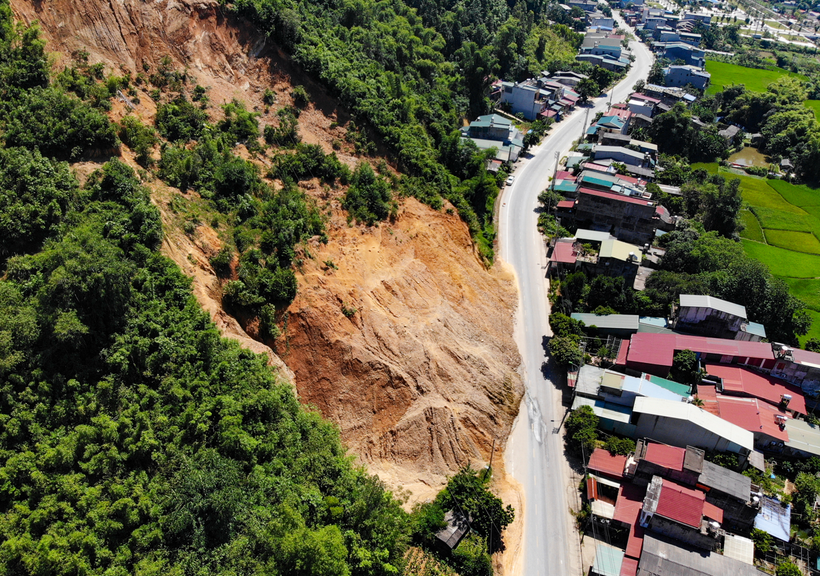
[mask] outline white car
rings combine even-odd
[[[506,180],[506,185],[509,186],[513,184],[515,180],[515,176],[514,175],[510,175]]]

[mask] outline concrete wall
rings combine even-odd
[[[647,414],[639,414],[636,430],[637,437],[644,437],[674,446],[685,447],[689,445],[695,446],[710,450],[737,452],[743,452],[743,448],[734,444],[709,430],[702,428],[696,424],[689,421]]]

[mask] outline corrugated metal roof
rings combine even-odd
[[[781,441],[787,442],[789,438],[785,428],[781,429],[775,418],[780,412],[755,398],[749,398],[731,397],[718,394],[717,399],[719,414],[721,418],[755,434],[764,434]]]
[[[702,471],[698,479],[698,483],[731,496],[745,502],[750,498],[751,490],[751,479],[743,475],[705,460],[702,462]]]
[[[722,524],[724,516],[722,509],[708,502],[704,502],[703,505],[702,516],[718,522]]]
[[[592,568],[592,573],[601,576],[619,576],[624,555],[623,551],[619,549],[603,543],[599,543],[596,547],[594,562]]]
[[[644,459],[648,461],[672,470],[683,471],[683,464],[686,451],[684,448],[676,447],[652,442],[648,444]]]
[[[811,425],[803,420],[788,419],[786,422],[786,430],[790,439],[785,444],[789,448],[810,454],[820,456],[820,427]]]
[[[746,328],[745,332],[759,336],[762,338],[767,338],[764,324],[752,322],[748,322]]]
[[[788,542],[790,539],[790,527],[791,503],[784,506],[780,501],[764,495],[761,499],[761,508],[755,518],[754,527],[764,531],[780,540]]]
[[[701,526],[703,504],[705,500],[705,493],[690,489],[664,478],[657,504],[656,513],[670,519],[697,528]]]
[[[550,261],[559,263],[574,264],[577,259],[577,257],[574,251],[573,242],[564,242],[558,241],[555,245],[551,256]]]
[[[600,386],[605,370],[602,368],[588,364],[584,364],[578,371],[576,379],[575,389],[578,394],[586,394],[592,396],[598,396]]]
[[[599,191],[586,188],[579,188],[579,194],[585,194],[598,197],[611,199],[620,202],[635,204],[646,206],[651,206],[654,204],[650,201],[644,200],[628,196],[610,192]]]
[[[644,538],[644,544],[639,565],[639,576],[763,576],[755,567],[730,557],[698,548],[686,546],[678,541],[667,540],[648,532]]]
[[[587,326],[596,326],[603,329],[620,329],[637,331],[639,323],[639,316],[635,315],[616,314],[602,315],[597,315],[589,313],[574,313],[570,316],[576,320],[582,321]]]
[[[620,455],[613,455],[608,450],[600,448],[596,448],[591,455],[587,466],[589,470],[617,477],[621,477],[625,468],[627,457]]]
[[[783,395],[792,395],[788,405],[788,409],[803,414],[807,414],[807,409],[804,395],[801,389],[771,376],[758,373],[750,369],[736,366],[721,364],[706,364],[706,373],[720,377],[723,381],[723,394],[731,394],[746,395],[764,400],[774,406],[779,406]]]
[[[754,446],[754,441],[752,433],[720,418],[692,404],[683,403],[644,397],[637,397],[633,407],[633,412],[643,414],[653,415],[678,420],[686,420],[731,442],[748,450],[752,450]],[[690,443],[690,438],[681,438],[681,443]]]
[[[610,157],[611,154],[619,154],[642,160],[644,158],[644,154],[640,152],[637,152],[627,148],[619,146],[610,146],[600,145],[595,147],[594,152],[596,158],[600,155],[604,157]]]
[[[769,343],[741,341],[676,334],[653,334],[640,332],[631,336],[627,362],[671,367],[675,351],[688,349],[700,353],[709,353],[742,358],[761,359],[775,359]]]
[[[681,294],[680,297],[680,307],[709,308],[723,312],[745,319],[747,318],[745,306],[740,305],[710,296]]]
[[[636,395],[664,399],[672,401],[680,402],[685,400],[688,394],[678,394],[664,387],[655,384],[648,379],[633,377],[625,377],[622,386],[622,390],[635,393]]]
[[[680,383],[653,375],[643,374],[642,377],[649,380],[651,382],[656,385],[666,389],[680,396],[688,397],[692,391],[692,387],[688,385]]]
[[[628,262],[640,263],[641,247],[614,239],[607,239],[602,242],[601,248],[599,254],[599,258],[613,258],[617,260]]]
[[[590,230],[586,229],[577,229],[575,234],[575,238],[581,241],[598,242],[602,242],[613,237],[607,232]]]
[[[590,406],[595,414],[600,418],[625,423],[629,423],[631,416],[631,411],[629,408],[609,403],[599,400],[595,400],[579,396],[576,396],[572,406],[572,411],[583,405]]]
[[[623,560],[621,569],[620,576],[636,576],[638,568],[638,559],[630,558],[625,556]]]

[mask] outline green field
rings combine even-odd
[[[773,274],[783,279],[789,287],[790,292],[804,302],[813,321],[809,334],[800,338],[801,344],[810,338],[820,338],[820,189],[813,189],[805,185],[794,185],[782,180],[770,180],[748,176],[741,176],[741,192],[746,205],[740,215],[745,228],[741,234],[743,246],[747,254],[767,265]],[[735,178],[734,174],[714,164],[703,164],[692,167],[708,169],[712,174],[716,171],[727,178]]]
[[[791,293],[802,300],[808,306],[816,310],[820,311],[820,279],[783,278],[788,285]]]
[[[815,278],[820,277],[820,256],[798,252],[747,240],[742,240],[744,248],[749,255],[767,265],[774,275],[784,277],[807,278]]]
[[[769,84],[775,82],[783,76],[791,76],[802,80],[806,80],[805,76],[779,68],[769,69],[755,69],[728,63],[706,60],[706,69],[711,75],[710,85],[706,92],[707,95],[715,94],[721,91],[727,86],[735,84],[744,84],[747,90],[757,92],[765,92]]]
[[[786,230],[804,232],[812,232],[814,222],[805,211],[800,210],[799,213],[788,211],[771,209],[753,205],[752,211],[759,220],[761,227],[765,229]],[[751,204],[746,198],[744,194],[744,199]]]
[[[743,231],[741,233],[741,237],[758,242],[767,243],[760,223],[757,217],[748,209],[743,209],[741,212],[741,217],[744,227]]]
[[[810,232],[806,232],[787,230],[781,230],[767,229],[765,234],[768,244],[797,252],[820,255],[820,242],[815,235]]]
[[[807,309],[807,311],[812,320],[812,323],[808,333],[804,336],[800,337],[800,341],[801,345],[811,338],[820,339],[820,313],[812,309]]]
[[[820,121],[820,100],[808,100],[804,101],[804,105],[809,108],[814,112],[816,118]]]
[[[798,185],[790,184],[782,180],[770,180],[769,185],[775,190],[789,203],[802,208],[810,206],[820,206],[820,190],[811,188],[805,185]]]

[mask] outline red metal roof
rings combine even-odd
[[[575,200],[569,199],[571,200],[563,200],[558,202],[557,207],[557,208],[562,209],[571,209],[573,208],[575,204]]]
[[[640,558],[643,544],[644,530],[637,521],[631,526],[629,530],[627,546],[625,552],[626,555],[633,558],[638,559]]]
[[[650,102],[659,103],[661,102],[661,100],[651,97],[645,95],[641,93],[636,93],[631,94],[631,98],[636,98],[648,101]]]
[[[574,252],[573,242],[556,242],[550,261],[555,262],[573,264],[575,263],[577,259],[575,251]]]
[[[608,450],[600,448],[596,448],[590,457],[588,468],[593,471],[621,478],[626,464],[627,457],[620,455],[612,455]]]
[[[820,365],[820,353],[813,352],[799,349],[792,349],[792,351],[795,362],[800,363],[806,363]]]
[[[640,487],[631,483],[626,483],[621,485],[616,503],[613,519],[626,524],[637,524],[646,491],[645,487]]]
[[[717,404],[721,418],[753,433],[762,433],[784,442],[790,440],[785,428],[781,429],[776,419],[776,415],[783,415],[781,412],[767,404],[754,398],[735,398],[717,394]]]
[[[624,557],[621,566],[620,576],[636,576],[638,567],[638,559],[626,557]]]
[[[670,519],[696,528],[700,527],[705,496],[703,492],[690,489],[668,480],[664,479],[657,506],[656,513]]]
[[[788,405],[788,410],[795,411],[803,414],[807,414],[804,394],[800,389],[772,376],[760,374],[747,368],[727,365],[707,364],[705,369],[709,374],[723,378],[724,394],[735,394],[759,398],[775,406],[779,405],[783,394],[790,394],[792,397]]]
[[[688,349],[695,352],[716,354],[733,357],[757,359],[774,359],[770,344],[759,342],[751,342],[694,336],[675,334],[636,333],[631,336],[627,360],[627,364],[639,364],[671,367],[675,351]]]
[[[614,171],[609,170],[610,167],[605,165],[597,164],[593,162],[586,162],[583,166],[584,169],[591,170],[597,172],[607,173],[610,174],[614,174]]]
[[[615,364],[618,366],[626,366],[628,354],[630,346],[628,341],[621,341],[619,348],[618,355]]]
[[[553,110],[549,109],[551,110],[546,110],[541,112],[539,115],[543,117],[549,118],[557,116],[557,112]]]
[[[607,198],[622,202],[642,205],[644,206],[653,204],[651,202],[646,200],[632,197],[610,192],[606,192],[585,188],[579,188],[578,193]],[[654,336],[657,334],[649,334]]]
[[[587,498],[590,502],[598,499],[597,483],[596,478],[588,477],[586,481],[587,493]]]
[[[663,467],[671,470],[682,471],[686,450],[682,448],[670,446],[664,444],[650,443],[647,447],[646,454],[644,459]]]
[[[556,171],[555,180],[568,180],[573,182],[576,181],[576,177],[572,175],[569,171],[564,171],[560,170]]]
[[[723,522],[723,510],[720,508],[708,502],[704,501],[702,512],[702,515],[707,517],[722,524]]]

